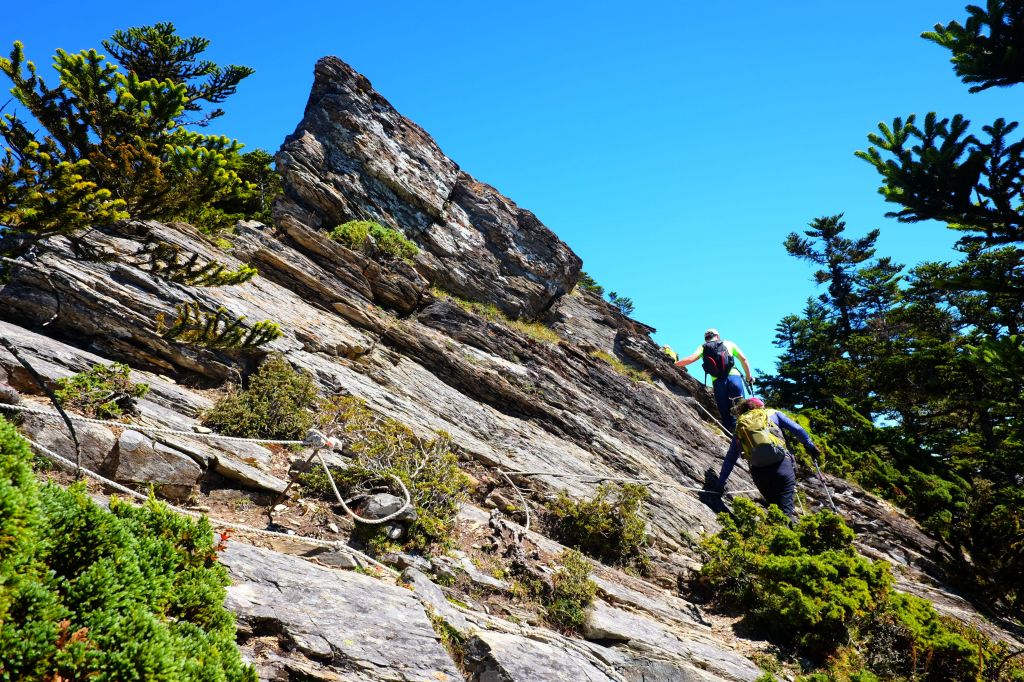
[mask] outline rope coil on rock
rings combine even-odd
[[[337,501],[350,517],[361,523],[368,525],[381,525],[403,514],[408,509],[412,507],[411,495],[408,489],[397,475],[389,473],[389,477],[395,480],[402,490],[405,500],[401,508],[394,512],[378,519],[368,519],[360,516],[351,510],[341,495],[326,462],[320,453],[320,448],[315,448],[314,455],[324,470]]]

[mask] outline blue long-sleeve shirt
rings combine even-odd
[[[806,431],[797,423],[781,412],[769,409],[769,419],[778,426],[792,433],[806,447],[812,450],[816,449]],[[737,435],[734,434],[721,469],[718,480],[718,488],[723,488],[733,469],[740,453],[741,449]]]

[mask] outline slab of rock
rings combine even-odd
[[[118,461],[114,479],[119,481],[143,484],[150,483],[158,485],[163,493],[176,497],[183,497],[197,483],[203,472],[201,468],[193,459],[160,443],[156,443],[140,432],[129,429],[123,432],[118,440]]]
[[[594,657],[588,657],[573,649],[562,648],[551,643],[508,633],[482,631],[470,638],[465,645],[464,667],[473,674],[472,679],[487,682],[615,682],[614,669]]]
[[[109,428],[98,425],[75,422],[75,430],[80,446],[82,467],[101,474],[109,473],[112,455],[117,439]],[[73,440],[65,425],[59,417],[53,418],[46,416],[26,414],[21,425],[21,430],[27,437],[72,462],[76,462],[76,452]],[[58,464],[62,469],[67,466]]]
[[[269,474],[251,465],[241,461],[230,455],[221,454],[216,457],[213,469],[223,476],[250,488],[280,493],[284,491],[287,486],[287,482]]]
[[[735,652],[727,649],[705,637],[698,637],[691,633],[674,631],[671,627],[648,618],[609,606],[600,600],[596,600],[590,611],[582,634],[588,639],[605,642],[620,642],[628,644],[630,649],[648,652],[652,649],[677,660],[686,661],[726,679],[752,681],[761,675],[762,671],[747,659]]]
[[[298,558],[231,541],[219,557],[229,571],[232,583],[228,590],[227,607],[237,615],[242,645],[252,637],[276,636],[288,646],[281,656],[299,661],[309,658],[340,680],[432,682],[461,680],[462,676],[438,640],[424,609],[411,591],[357,573],[320,567]]]
[[[417,597],[435,613],[441,617],[451,626],[464,635],[469,633],[470,626],[464,615],[460,612],[448,601],[440,587],[430,580],[428,576],[415,568],[409,567],[402,574],[402,580],[410,587]]]

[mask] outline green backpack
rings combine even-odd
[[[774,411],[766,409],[753,409],[739,416],[736,427],[736,434],[743,451],[744,456],[753,467],[771,466],[779,463],[787,453],[785,441],[780,427],[771,420],[770,416]]]

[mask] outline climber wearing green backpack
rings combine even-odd
[[[795,519],[793,504],[796,484],[793,456],[787,449],[783,429],[793,434],[815,457],[821,453],[803,428],[783,413],[765,408],[763,401],[757,398],[749,398],[738,404],[734,409],[737,419],[735,432],[721,469],[715,489],[722,493],[741,450],[748,462],[752,479],[768,505],[775,504],[791,519]]]

